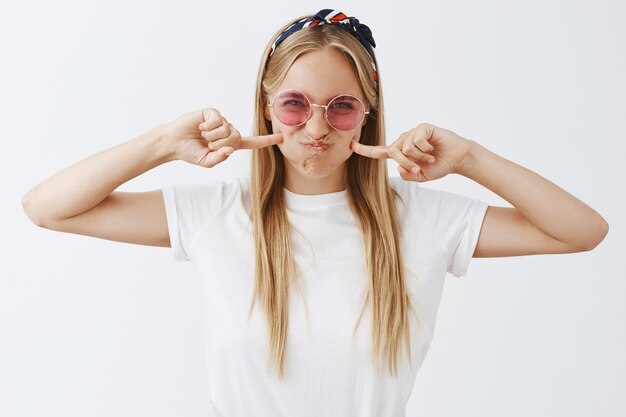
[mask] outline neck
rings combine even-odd
[[[285,178],[285,188],[293,193],[307,195],[324,194],[342,191],[346,189],[344,174],[342,170],[338,170],[334,174],[329,176],[316,178],[306,177],[299,174],[287,171]]]

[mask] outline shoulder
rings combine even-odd
[[[475,201],[475,199],[459,194],[451,192],[427,187],[417,182],[404,180],[400,177],[389,177],[390,186],[398,192],[401,196],[419,203],[425,207],[439,206],[443,204],[462,204],[471,201]]]
[[[215,180],[204,182],[198,182],[166,185],[164,189],[174,190],[178,194],[192,194],[197,195],[218,194],[227,195],[240,193],[248,190],[248,178],[242,177],[237,178],[221,180]]]
[[[399,195],[404,196],[409,196],[418,192],[419,187],[420,189],[420,184],[416,182],[403,180],[401,177],[389,177],[389,181],[391,188],[395,190]]]
[[[486,210],[487,203],[475,198],[452,192],[427,187],[422,184],[412,181],[406,181],[399,177],[389,177],[390,185],[400,196],[406,207],[412,215],[416,215],[425,219],[429,222],[434,223],[444,222],[448,223],[461,220],[472,212],[481,212]]]
[[[400,203],[407,207],[413,207],[417,206],[418,202],[422,197],[424,188],[419,183],[412,181],[407,181],[399,177],[389,177],[390,186],[397,194],[400,199]]]
[[[163,195],[166,200],[175,201],[180,208],[186,208],[193,210],[215,211],[244,200],[243,196],[248,194],[248,178],[242,177],[231,179],[168,185],[163,187]]]

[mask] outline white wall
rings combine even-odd
[[[432,347],[418,376],[406,416],[626,416],[625,304],[626,278],[619,260],[625,247],[623,185],[626,70],[624,3],[616,0],[502,2],[497,0],[408,2],[383,7],[381,1],[317,2],[272,1],[260,3],[188,1],[44,1],[3,3],[0,30],[1,51],[2,185],[7,192],[2,205],[2,260],[0,267],[0,415],[8,417],[72,416],[202,416],[207,414],[199,281],[191,264],[172,261],[170,249],[133,245],[50,231],[32,225],[19,202],[26,190],[58,171],[90,155],[130,139],[156,125],[198,108],[216,106],[243,134],[250,134],[256,71],[267,40],[289,18],[335,6],[369,26],[373,31],[385,97],[389,141],[421,122],[430,122],[471,138],[495,152],[548,178],[596,209],[610,224],[609,236],[593,252],[473,260],[466,278],[448,276]],[[237,151],[227,162],[209,170],[178,161],[163,165],[119,187],[123,191],[145,191],[167,185],[247,175],[249,154]],[[493,205],[509,205],[503,199],[465,177],[451,176],[423,185],[483,199]],[[391,175],[397,175],[395,162],[389,161]]]

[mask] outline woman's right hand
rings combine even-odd
[[[177,159],[208,168],[212,167],[222,162],[233,152],[238,149],[253,149],[271,145],[282,142],[282,134],[275,134],[242,138],[238,130],[221,115],[217,109],[211,108],[206,108],[201,110],[188,113],[164,125],[164,133],[176,150]]]

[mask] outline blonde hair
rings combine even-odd
[[[398,352],[402,339],[411,364],[410,343],[409,308],[415,313],[404,280],[403,261],[400,249],[400,229],[394,199],[400,195],[390,186],[385,159],[364,158],[353,152],[346,164],[345,180],[349,206],[362,233],[367,263],[369,288],[362,310],[355,326],[355,333],[369,300],[372,322],[371,344],[374,369],[378,370],[377,362],[386,352],[389,372],[393,375],[397,373]],[[284,376],[290,288],[292,284],[300,288],[292,251],[290,226],[287,215],[283,188],[285,177],[283,157],[277,145],[252,151],[250,190],[253,237],[255,244],[255,287],[250,312],[258,299],[265,316],[268,330],[269,358],[277,369],[280,380]],[[374,81],[370,55],[357,39],[342,28],[329,24],[301,29],[287,37],[276,49],[268,61],[268,51],[273,42],[287,27],[307,16],[303,16],[288,23],[276,32],[264,51],[257,78],[253,135],[264,135],[272,133],[272,124],[264,116],[268,95],[276,90],[297,58],[303,54],[329,46],[343,53],[351,64],[370,107],[369,121],[362,127],[360,143],[371,145],[386,145],[382,93],[379,73],[378,82]]]

